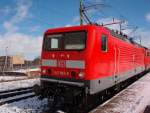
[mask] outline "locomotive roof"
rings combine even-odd
[[[81,29],[85,30],[83,29],[88,29],[88,27],[99,27],[104,28],[104,29],[109,31],[111,35],[122,40],[137,46],[140,47],[147,49],[145,48],[147,47],[141,46],[143,45],[136,43],[138,42],[133,41],[131,37],[129,37],[125,34],[116,30],[113,30],[108,28],[101,25],[97,25],[91,24],[92,25],[87,25],[75,26],[63,27],[57,28],[49,29],[44,33],[46,34],[50,32],[51,31],[57,32],[58,30],[60,33],[60,30],[63,32],[67,30],[73,29],[71,30],[76,29],[77,31],[77,29],[81,30]]]

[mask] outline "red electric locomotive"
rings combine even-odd
[[[42,62],[41,63],[41,85],[40,89],[41,93],[44,97],[63,97],[64,103],[73,103],[78,104],[82,103],[87,102],[87,98],[97,94],[136,75],[145,71],[145,70],[150,68],[150,59],[149,55],[150,51],[147,49],[127,38],[127,36],[122,34],[123,33],[115,32],[107,28],[102,26],[92,25],[82,25],[80,26],[68,27],[51,29],[47,30],[44,35],[43,45],[41,57]]]

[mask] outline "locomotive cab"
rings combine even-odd
[[[41,86],[37,88],[37,85],[34,89],[37,95],[38,94],[42,95],[44,97],[63,97],[65,101],[65,103],[79,103],[83,97],[87,94],[87,90],[89,87],[89,83],[87,74],[87,61],[89,56],[90,58],[89,52],[86,51],[91,47],[91,42],[88,41],[91,36],[94,35],[93,30],[90,30],[95,26],[88,25],[86,26],[82,26],[70,27],[54,29],[46,31],[44,35],[42,51],[41,56]]]
[[[86,42],[87,36],[86,31],[70,31],[72,32],[54,33],[45,35],[43,44],[42,61],[42,77],[44,77],[46,76],[50,78],[52,77],[53,78],[66,79],[66,78],[70,80],[73,79],[83,79],[85,76],[85,58],[84,60]]]
[[[108,81],[104,79],[101,82],[101,76],[102,78],[107,77],[104,75],[112,75],[110,74],[112,70],[106,70],[102,67],[109,67],[109,65],[106,65],[105,62],[109,62],[113,67],[111,60],[108,61],[109,56],[108,47],[108,29],[105,28],[100,26],[90,25],[84,25],[82,26],[78,26],[61,28],[51,29],[46,31],[44,35],[42,51],[41,56],[41,85],[40,89],[42,89],[41,92],[44,97],[48,97],[55,94],[57,92],[59,92],[59,94],[66,95],[71,95],[71,97],[74,97],[74,95],[83,95],[82,92],[85,95],[92,95],[97,93],[112,85],[113,81],[113,79],[112,78],[110,83],[105,83]],[[39,95],[39,91],[38,87],[36,91],[37,91]],[[113,56],[111,59],[113,60]]]

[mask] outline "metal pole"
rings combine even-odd
[[[84,1],[80,0],[80,10],[79,8],[80,14],[80,25],[83,25],[83,2]]]
[[[7,66],[7,51],[8,47],[6,47],[5,50],[6,55],[5,58],[3,70],[3,74],[6,74],[4,72]]]
[[[120,24],[120,34],[122,29],[121,27],[122,27],[120,22],[119,26]]]
[[[141,36],[139,36],[140,44],[141,45],[142,45],[142,41]]]

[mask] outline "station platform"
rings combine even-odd
[[[145,75],[137,81],[133,83],[133,84],[129,86],[125,89],[110,99],[90,112],[88,113],[150,113],[150,109],[148,112],[145,108],[150,105],[150,73],[148,73]]]

